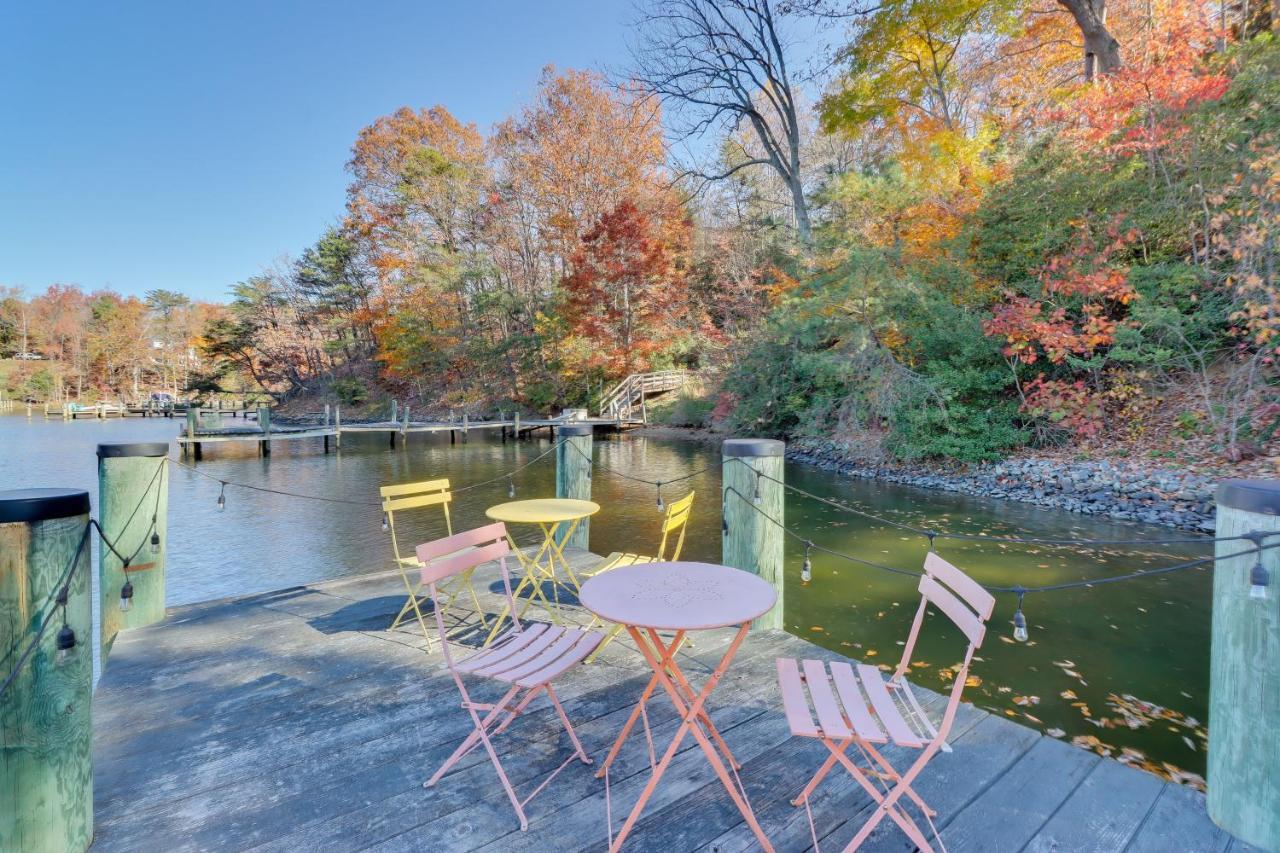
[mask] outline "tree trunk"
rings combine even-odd
[[[1120,44],[1106,27],[1106,9],[1105,0],[1057,0],[1072,14],[1084,39],[1084,74],[1086,81],[1093,81],[1097,73],[1109,74],[1121,68]]]
[[[807,247],[811,242],[811,224],[803,187],[799,178],[795,177],[788,181],[793,200],[794,211],[798,235],[802,243]]]

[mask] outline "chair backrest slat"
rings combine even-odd
[[[384,511],[395,512],[410,509],[437,505],[450,502],[452,498],[452,493],[446,491],[433,494],[426,494],[397,498],[384,498],[382,506]]]
[[[686,523],[690,515],[695,493],[691,491],[689,494],[669,504],[667,513],[663,522],[662,533],[668,533],[678,529]]]
[[[458,533],[451,536],[418,545],[416,551],[419,561],[425,563],[440,557],[452,554],[465,549],[486,545],[499,540],[506,542],[506,530],[503,522],[496,522],[491,524]]]
[[[928,574],[921,576],[919,590],[926,599],[949,617],[954,624],[961,630],[975,647],[981,645],[985,632],[983,621],[969,609],[961,599]]]
[[[479,547],[469,548],[445,557],[438,558],[429,563],[424,561],[421,570],[421,579],[424,584],[436,583],[485,563],[504,557],[511,552],[508,543],[503,539]]]
[[[926,557],[924,567],[926,572],[939,580],[958,596],[984,621],[990,618],[994,610],[995,598],[979,584],[962,571],[944,559],[935,552],[930,551]]]
[[[451,482],[446,478],[434,480],[399,484],[380,487],[380,496],[384,498],[399,497],[426,492],[448,491]]]

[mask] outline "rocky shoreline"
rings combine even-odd
[[[922,464],[873,462],[857,457],[837,441],[803,438],[789,444],[786,456],[792,459],[846,475],[966,494],[1025,502],[1039,506],[1090,515],[1099,515],[1199,532],[1213,531],[1216,479],[1193,472],[1156,469],[1146,460],[1065,461],[1057,458],[1025,457],[947,471]]]

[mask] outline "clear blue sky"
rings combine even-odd
[[[360,128],[398,107],[440,104],[485,131],[530,98],[542,66],[595,67],[623,63],[630,4],[624,0],[365,0],[342,3],[316,0],[169,0],[162,2],[0,0],[0,285],[17,285],[34,294],[55,281],[136,294],[162,287],[218,301],[229,287],[286,254],[297,254],[342,214],[349,148]]]

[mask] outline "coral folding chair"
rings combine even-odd
[[[933,851],[928,839],[906,809],[903,796],[918,806],[937,839],[937,831],[932,819],[935,813],[912,788],[913,781],[938,751],[951,751],[946,740],[953,724],[975,650],[981,645],[995,602],[993,596],[955,566],[930,551],[919,584],[921,599],[900,663],[887,680],[878,668],[869,665],[780,658],[777,662],[780,689],[787,719],[793,735],[819,738],[831,753],[792,804],[809,809],[809,797],[834,765],[840,763],[877,804],[875,810],[844,850],[854,851],[888,815],[921,851]],[[930,608],[948,617],[969,641],[963,662],[958,668],[940,724],[935,728],[914,696],[906,679],[912,654],[926,615]],[[916,752],[906,772],[898,773],[876,746],[888,743]],[[866,764],[860,767],[846,752],[854,745]],[[818,842],[810,811],[809,820],[815,850]]]
[[[487,752],[524,831],[529,826],[523,807],[575,758],[591,764],[553,688],[552,681],[579,663],[597,647],[604,635],[590,630],[537,623],[522,625],[511,606],[513,626],[490,647],[455,662],[438,599],[440,582],[474,571],[477,566],[497,559],[500,563],[503,586],[509,605],[513,605],[507,558],[511,551],[504,524],[497,523],[418,546],[416,552],[421,565],[420,577],[435,605],[434,615],[445,662],[462,696],[462,706],[471,717],[475,728],[423,787],[432,787],[463,757],[481,744]],[[518,797],[492,744],[492,736],[503,732],[539,693],[544,693],[554,708],[573,748],[572,754],[523,799]],[[472,701],[462,675],[477,677],[506,686],[501,698],[488,704]]]
[[[383,510],[391,537],[395,559],[407,591],[408,597],[388,630],[394,630],[412,613],[418,621],[430,649],[431,635],[421,608],[427,599],[422,594],[422,584],[411,577],[421,563],[413,553],[403,554],[399,546],[399,536],[396,523],[398,513],[436,506],[441,507],[448,536],[452,534],[450,507],[452,498],[449,479],[434,480],[380,487]],[[469,592],[482,623],[485,623],[484,612],[471,581],[471,573],[467,572],[457,578],[446,591],[444,606],[447,612],[464,588]]]
[[[661,538],[655,556],[624,552],[612,552],[596,565],[578,574],[586,579],[623,566],[654,562],[678,561],[685,541],[686,527],[696,492],[691,492],[667,506],[661,527]],[[592,662],[599,653],[625,629],[622,625],[614,625],[608,632],[604,640],[587,661]],[[667,557],[666,552],[672,533],[676,534],[671,555]],[[598,618],[594,618],[588,627],[593,627],[602,623]]]

